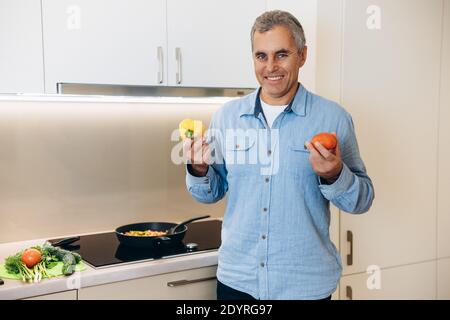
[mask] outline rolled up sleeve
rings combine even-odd
[[[353,122],[349,114],[340,126],[340,135],[342,138],[342,154],[343,168],[337,180],[332,184],[328,185],[319,183],[319,187],[323,196],[340,209],[346,212],[351,213],[358,214],[367,212],[371,207],[374,197],[374,188],[371,180],[366,171],[365,166],[360,156],[358,145],[354,129]]]
[[[190,165],[186,165],[186,182],[187,188],[190,194],[198,201],[202,203],[213,203],[217,202],[222,199],[225,195],[227,191],[228,187],[225,176],[224,172],[221,172],[226,169],[219,165],[210,165],[205,177],[197,177],[192,174]]]
[[[324,197],[333,203],[337,207],[346,212],[351,213],[358,214],[366,212],[370,209],[374,196],[374,192],[372,183],[370,179],[367,175],[363,174],[358,175],[350,170],[347,165],[344,164],[339,178],[331,185],[320,184],[319,187]]]

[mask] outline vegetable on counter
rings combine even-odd
[[[81,256],[77,253],[68,251],[51,245],[50,243],[46,242],[42,247],[36,246],[25,250],[9,257],[5,259],[5,268],[8,273],[19,275],[24,282],[38,282],[44,278],[49,278],[53,277],[48,272],[48,270],[54,268],[59,262],[63,263],[62,273],[67,276],[74,273],[76,265],[81,261]]]
[[[42,257],[41,252],[35,248],[25,249],[21,257],[21,261],[29,268],[31,268],[41,261]]]
[[[191,139],[197,137],[202,137],[205,131],[205,127],[202,121],[198,120],[188,119],[183,119],[179,124],[179,130],[180,136],[183,140],[187,138]]]

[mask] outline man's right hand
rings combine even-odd
[[[191,165],[194,175],[201,177],[205,176],[208,170],[210,157],[210,152],[209,145],[201,138],[189,139],[191,138],[186,138],[183,142],[183,157],[186,164]]]

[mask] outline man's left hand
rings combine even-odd
[[[338,178],[341,172],[343,165],[341,158],[341,155],[339,147],[339,143],[337,143],[336,148],[332,150],[328,150],[318,142],[313,145],[309,141],[305,143],[306,148],[310,151],[310,155],[309,159],[312,166],[313,171],[320,177],[330,183],[335,182]],[[332,134],[336,136],[335,132]]]

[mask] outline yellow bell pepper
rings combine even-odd
[[[202,137],[205,131],[205,128],[202,121],[198,120],[188,119],[183,119],[179,124],[179,132],[180,136],[183,140],[187,138]]]

